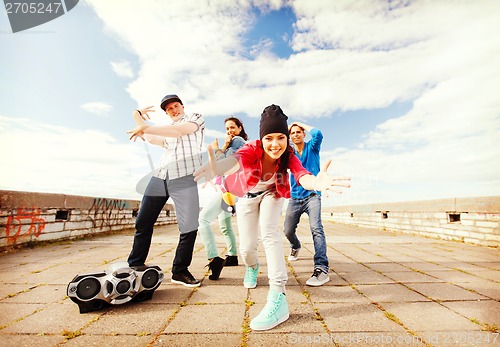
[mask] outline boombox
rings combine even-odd
[[[78,304],[81,313],[85,313],[101,309],[108,304],[116,305],[125,303],[131,301],[135,301],[139,302],[151,299],[154,292],[159,286],[164,278],[164,273],[158,266],[154,265],[135,266],[131,267],[125,262],[112,264],[107,271],[76,275],[68,285],[67,290],[68,297],[74,302]]]

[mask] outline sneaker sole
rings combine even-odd
[[[310,283],[309,284],[306,280],[306,285],[315,287],[320,286],[330,281],[330,278],[328,278],[325,280],[320,282]]]
[[[181,284],[187,287],[193,288],[194,287],[199,287],[201,284],[201,282],[197,284],[190,284],[180,281],[176,281],[178,280],[171,279],[171,283],[177,284]]]
[[[254,284],[250,284],[244,283],[244,287],[248,289],[252,289],[256,288],[257,284],[256,283]]]
[[[296,261],[299,259],[295,257],[288,257],[288,260],[291,261]]]
[[[289,313],[287,313],[287,315],[282,317],[276,322],[272,324],[267,326],[255,327],[252,326],[252,322],[250,322],[250,329],[260,331],[269,330],[284,322],[289,319]]]

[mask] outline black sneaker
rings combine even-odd
[[[230,256],[232,255],[227,255],[225,259],[225,265],[223,266],[238,266],[238,257],[236,255]]]
[[[209,277],[210,280],[218,280],[223,267],[224,267],[225,260],[217,256],[212,259],[207,266],[208,266],[212,273]]]
[[[300,248],[296,249],[291,248],[291,251],[289,257],[288,255],[288,260],[291,261],[297,261],[298,259],[298,255],[301,248],[299,247]]]
[[[200,281],[196,280],[192,274],[187,270],[183,271],[185,272],[180,273],[176,273],[172,274],[171,283],[181,284],[187,287],[197,287],[201,285]]]

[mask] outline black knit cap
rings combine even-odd
[[[261,115],[260,124],[260,139],[261,139],[268,134],[273,133],[284,133],[288,138],[289,134],[287,122],[288,117],[284,114],[280,106],[272,104],[272,105],[266,107]]]

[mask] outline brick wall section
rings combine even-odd
[[[140,201],[108,198],[26,192],[0,190],[0,249],[28,243],[35,241],[60,240],[74,238],[80,236],[134,228],[135,219],[140,205]],[[176,223],[176,217],[173,205],[167,204],[162,211],[156,225]]]
[[[456,198],[436,200],[362,205],[344,206],[323,208],[323,220],[331,220],[339,223],[390,230],[449,240],[454,240],[496,247],[500,246],[500,196],[492,197]]]

